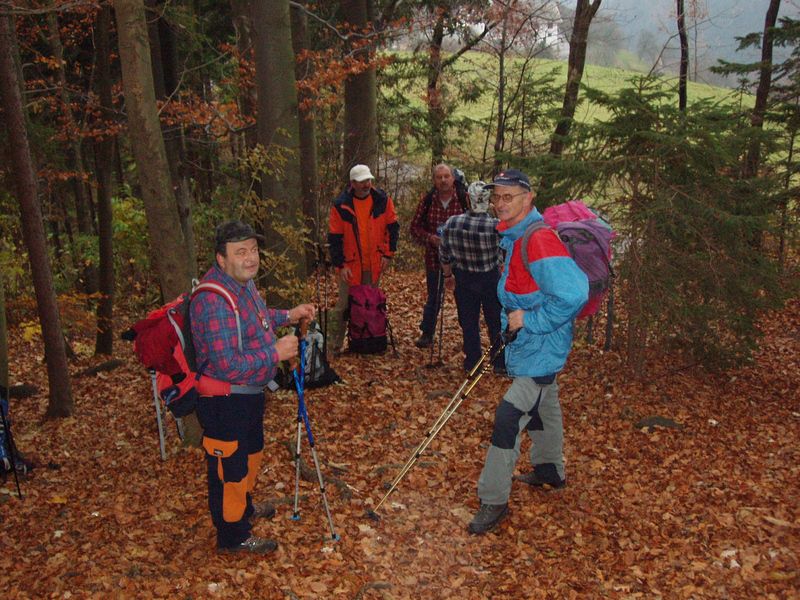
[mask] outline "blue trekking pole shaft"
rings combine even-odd
[[[320,488],[324,508],[330,529],[332,540],[337,542],[340,538],[335,530],[327,499],[325,486],[319,463],[310,422],[304,399],[304,363],[305,351],[307,343],[305,339],[308,323],[304,320],[301,324],[298,365],[293,371],[298,397],[298,433],[296,453],[296,481],[295,504],[295,515],[292,520],[299,520],[298,505],[299,497],[300,448],[301,428],[301,420],[305,427]]]
[[[300,520],[299,505],[299,487],[301,458],[300,454],[301,448],[302,427],[305,420],[304,414],[305,410],[304,401],[304,379],[303,356],[305,349],[303,329],[301,324],[300,338],[298,349],[299,358],[297,363],[292,370],[292,374],[295,382],[296,390],[298,395],[297,416],[297,431],[295,453],[295,490],[292,520]]]

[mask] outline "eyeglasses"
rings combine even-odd
[[[510,204],[515,197],[525,194],[530,192],[524,191],[514,194],[492,194],[490,197],[490,202],[493,204],[497,204],[501,202],[505,204]]]

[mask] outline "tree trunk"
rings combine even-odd
[[[249,0],[230,0],[233,14],[233,23],[236,33],[236,43],[240,61],[253,61],[252,22],[248,6]],[[246,120],[255,122],[257,99],[255,85],[245,88],[240,82],[239,93],[239,101],[241,114]],[[254,126],[245,128],[244,136],[246,147],[250,149],[254,148],[257,142],[256,128]]]
[[[448,14],[447,7],[439,5],[437,9],[437,14],[430,43],[427,70],[427,100],[429,136],[431,151],[431,168],[443,161],[445,143],[443,127],[445,116],[442,104],[441,91],[438,84],[442,69],[442,45],[444,37],[444,23]]]
[[[181,228],[156,106],[143,0],[114,0],[119,46],[130,138],[145,207],[149,236],[163,295],[167,300],[176,297],[190,286],[191,279],[186,244]]]
[[[287,240],[271,227],[271,223],[277,216],[283,225],[291,224],[300,229],[301,223],[296,216],[301,207],[301,178],[298,158],[300,145],[294,56],[292,46],[289,0],[277,0],[268,4],[260,0],[254,0],[251,4],[254,27],[253,34],[256,68],[256,78],[258,97],[258,117],[257,121],[258,141],[269,153],[271,147],[279,146],[286,155],[286,160],[281,169],[272,169],[262,174],[262,200],[270,200],[276,203],[277,214],[271,215],[261,224],[266,236],[267,249],[280,254],[286,252]],[[302,259],[299,253],[290,249],[288,255],[299,276],[301,271]],[[284,283],[270,280],[269,284]]]
[[[560,118],[551,141],[550,154],[557,156],[561,155],[571,128],[578,101],[579,89],[585,65],[589,29],[592,20],[600,5],[602,0],[578,0],[576,8],[570,45],[567,80]]]
[[[71,106],[72,100],[68,89],[62,45],[56,12],[52,11],[47,13],[48,37],[51,51],[57,65],[58,93],[61,104],[61,113],[67,133],[66,163],[69,170],[73,172],[71,182],[75,200],[76,220],[79,234],[88,240],[95,236],[92,220],[91,197],[83,180],[84,166],[81,149],[80,133],[78,124],[74,119]],[[97,289],[97,269],[93,264],[77,256],[73,258],[78,264],[82,264],[82,289],[87,293],[94,293]]]
[[[772,30],[775,26],[780,7],[780,0],[771,0],[766,14],[764,30],[762,40],[762,51],[760,65],[760,74],[754,107],[751,116],[751,126],[760,130],[763,126],[771,84],[772,72],[772,60],[774,35]],[[757,176],[760,160],[760,142],[757,136],[753,136],[748,149],[743,171],[743,178],[751,178]]]
[[[113,245],[112,181],[114,138],[110,135],[105,135],[95,140],[94,149],[97,185],[97,200],[99,248],[99,290],[101,295],[97,308],[97,328],[95,354],[113,354],[113,311],[115,284]],[[101,8],[98,18],[95,42],[97,54],[97,73],[96,88],[103,114],[103,121],[111,120],[113,114],[110,41],[111,9],[107,4]]]
[[[303,212],[306,226],[311,233],[315,245],[321,244],[321,215],[319,197],[319,179],[317,161],[316,121],[313,108],[308,107],[299,109],[299,119],[300,165]],[[291,10],[293,45],[295,55],[299,55],[308,45],[307,17],[305,12],[293,6]],[[306,60],[295,62],[295,76],[298,81],[313,74],[313,62]],[[318,255],[316,247],[307,244],[305,255],[307,274],[313,270]],[[298,95],[301,105],[305,102],[310,103],[314,98],[306,91]]]
[[[175,36],[169,25],[163,17],[163,8],[161,0],[146,0],[148,31],[151,53],[151,64],[156,99],[165,102],[174,93],[177,86],[177,64]],[[162,131],[173,190],[176,200],[179,219],[186,244],[191,277],[196,277],[196,251],[192,220],[192,204],[184,167],[183,137],[180,125],[170,125],[162,124]]]
[[[497,128],[494,145],[493,175],[502,169],[500,154],[503,150],[505,145],[505,128],[506,124],[505,103],[506,80],[505,69],[505,61],[507,49],[508,19],[507,13],[503,19],[501,27],[502,27],[500,47],[500,51],[498,57],[498,81],[497,104]]]
[[[25,123],[21,93],[13,53],[15,35],[10,17],[0,17],[0,98],[9,139],[16,141],[8,146],[10,170],[20,208],[23,235],[28,252],[45,350],[49,387],[49,400],[46,418],[69,416],[73,413],[73,402],[63,334],[52,279],[41,210],[37,195],[35,172],[32,162]]]
[[[685,15],[684,0],[677,0],[677,24],[680,42],[680,58],[679,81],[679,110],[685,113],[687,106],[687,85],[689,61],[689,54],[688,39],[685,26]]]
[[[374,169],[377,163],[378,153],[377,130],[377,106],[376,73],[374,65],[366,67],[361,73],[349,77],[345,80],[344,103],[344,143],[343,168],[344,178],[354,164],[366,164]],[[344,20],[352,26],[363,32],[367,29],[369,21],[367,0],[340,0]],[[357,50],[351,46],[351,51],[365,65],[370,65],[372,46],[368,44]]]

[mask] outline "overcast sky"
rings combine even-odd
[[[735,37],[756,31],[762,32],[769,0],[696,0],[699,6],[706,16],[700,20],[698,31],[702,39],[700,43],[705,46],[714,58],[733,59],[737,44]],[[641,31],[649,31],[665,40],[677,32],[675,17],[676,0],[603,0],[596,17],[612,18],[621,26],[625,35],[630,37],[629,45],[634,46],[639,37]],[[800,0],[782,0],[779,16],[788,16],[800,18]],[[568,0],[563,3],[574,7],[575,0]],[[692,0],[685,0],[687,13]]]

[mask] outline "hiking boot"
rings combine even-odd
[[[268,502],[264,502],[260,503],[254,503],[253,506],[254,510],[251,519],[271,519],[275,516],[276,512],[276,508],[272,504]]]
[[[426,348],[430,347],[433,343],[433,339],[432,335],[423,332],[419,338],[414,342],[414,345],[419,348]]]
[[[544,464],[542,465],[537,465],[534,469],[527,473],[513,476],[514,479],[533,487],[539,487],[545,489],[556,489],[563,488],[566,484],[566,479],[560,479],[554,465],[550,464]]]
[[[508,504],[494,505],[481,503],[480,508],[468,526],[469,533],[476,534],[482,534],[488,532],[499,524],[508,514]]]
[[[241,543],[231,547],[218,547],[218,552],[223,553],[247,552],[257,554],[267,554],[276,550],[278,546],[277,541],[252,535]]]

